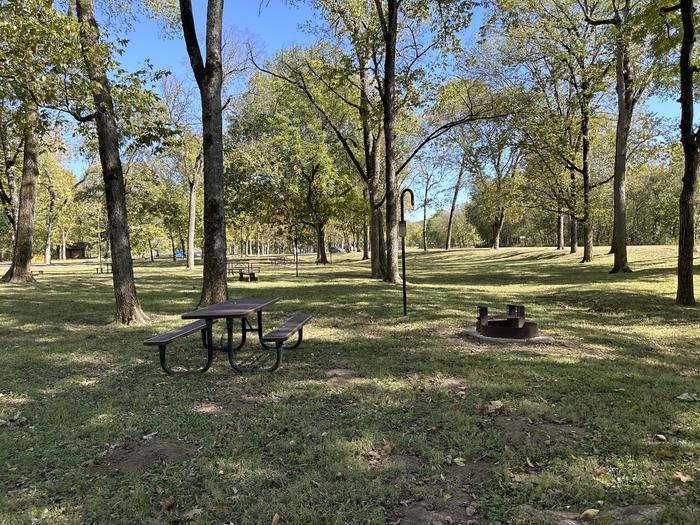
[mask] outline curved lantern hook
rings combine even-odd
[[[403,222],[404,218],[404,198],[406,193],[410,194],[410,199],[411,207],[414,207],[414,195],[411,189],[407,188],[406,188],[401,192],[400,197],[400,209],[401,219]]]

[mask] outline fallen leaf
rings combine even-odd
[[[278,525],[279,522],[281,517],[280,516],[278,513],[275,513],[272,519],[271,525]]]
[[[390,455],[393,450],[393,446],[389,444],[385,444],[385,445],[378,449],[378,451],[381,455],[386,456]]]
[[[465,462],[464,458],[458,457],[453,459],[453,463],[459,466],[465,466]]]
[[[676,397],[676,399],[681,401],[688,402],[696,402],[700,401],[700,398],[697,393],[688,393],[686,392]]]
[[[142,438],[144,440],[150,440],[154,438],[158,433],[159,432],[153,432],[143,435]]]
[[[674,477],[683,483],[687,483],[695,481],[694,480],[694,479],[691,475],[685,474],[679,471],[674,472]]]
[[[445,492],[442,497],[444,501],[448,501],[453,498],[452,494]]]
[[[673,457],[673,453],[670,451],[666,449],[660,449],[656,451],[655,455],[659,457],[665,458],[669,458]]]
[[[606,468],[604,467],[596,467],[594,470],[594,471],[597,476],[601,476],[602,475],[606,472]]]
[[[593,509],[588,509],[583,512],[579,517],[580,519],[587,520],[592,520],[597,517],[600,512],[598,509],[595,509],[591,508]]]
[[[194,507],[183,515],[184,518],[188,519],[192,519],[198,515],[202,514],[204,512],[203,509],[195,505]]]
[[[227,507],[226,504],[222,503],[216,503],[211,507],[215,510],[219,512],[225,512],[227,511]]]
[[[160,502],[161,510],[163,511],[167,511],[171,509],[175,506],[175,498],[174,496],[170,496]]]

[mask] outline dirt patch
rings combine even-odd
[[[386,468],[393,468],[409,472],[417,471],[421,466],[421,462],[419,458],[415,456],[402,454],[393,454],[382,459],[379,466]]]
[[[516,446],[533,445],[541,447],[550,446],[560,441],[581,439],[586,434],[586,430],[581,427],[565,423],[539,422],[533,422],[526,418],[515,416],[507,416],[503,415],[494,417],[491,421],[491,426],[504,435],[510,444]]]
[[[196,403],[193,407],[193,410],[200,413],[223,416],[233,415],[247,409],[255,407],[259,402],[259,400],[251,397],[241,397],[239,398],[232,398],[221,400],[209,400]]]
[[[599,512],[595,510],[586,510],[593,515],[589,518],[583,513],[562,512],[551,510],[540,510],[527,505],[523,505],[518,508],[519,513],[529,524],[536,525],[584,525],[592,522],[603,523],[610,525],[630,525],[646,523],[659,518],[663,512],[665,507],[661,505],[635,505],[627,507],[622,507]]]
[[[489,483],[494,479],[496,475],[493,464],[486,461],[481,461],[477,462],[467,462],[462,466],[454,464],[445,467],[444,476],[447,482],[459,485],[463,487],[469,487],[470,490],[478,490],[484,485]]]
[[[92,461],[89,467],[92,471],[100,473],[121,473],[142,472],[154,465],[178,463],[193,458],[198,448],[193,444],[180,441],[154,438],[146,440],[132,441],[114,446],[106,451],[103,455]]]
[[[394,509],[393,514],[396,519],[393,523],[409,525],[428,524],[465,524],[474,525],[486,523],[481,515],[475,499],[477,494],[482,492],[484,486],[493,480],[496,475],[493,464],[486,461],[464,463],[464,465],[453,464],[446,466],[441,473],[424,479],[418,483],[429,488],[429,494],[421,499],[404,501],[401,506]]]
[[[356,376],[353,370],[347,369],[331,369],[326,372],[324,382],[335,385],[340,384],[345,384],[350,382],[354,380]]]

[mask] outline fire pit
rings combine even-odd
[[[489,319],[488,308],[484,306],[479,306],[478,311],[476,327],[477,332],[485,337],[511,339],[531,339],[536,337],[538,333],[538,327],[536,323],[528,322],[525,321],[525,305],[507,305],[507,311],[506,316],[497,316]]]

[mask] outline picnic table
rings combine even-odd
[[[243,261],[229,260],[227,263],[227,273],[231,275],[238,273],[239,277],[239,281],[244,281],[251,282],[258,281],[257,273],[260,271],[260,266],[251,261]]]
[[[241,299],[225,301],[182,314],[181,318],[195,321],[183,327],[146,340],[144,344],[159,347],[161,365],[167,374],[173,374],[165,355],[168,344],[178,338],[195,332],[200,331],[203,345],[207,350],[207,363],[197,371],[206,373],[213,361],[215,351],[226,352],[231,367],[238,372],[272,372],[279,367],[283,349],[295,349],[302,343],[304,326],[312,316],[300,315],[292,317],[281,326],[264,335],[263,310],[277,302],[279,298],[241,298]],[[259,360],[245,364],[238,359],[238,353],[246,343],[247,333],[256,333],[261,350],[255,354],[261,359],[267,350],[275,349],[275,362],[269,366],[249,366],[259,364]],[[224,344],[214,345],[213,326],[217,321],[223,319],[226,323],[226,340]],[[241,341],[234,347],[234,326],[236,318],[241,320]],[[291,346],[283,345],[295,333],[299,335],[295,344]],[[256,326],[252,324],[249,318],[256,316]],[[273,343],[274,347],[266,344]]]

